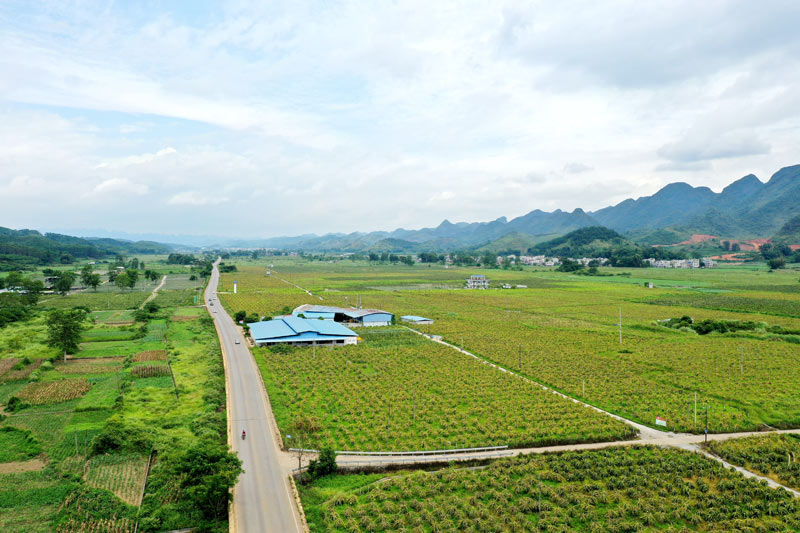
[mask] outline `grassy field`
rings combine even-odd
[[[239,272],[222,275],[221,299],[227,309],[270,316],[304,303],[351,305],[359,298],[363,306],[385,309],[398,315],[413,314],[435,319],[433,326],[422,326],[423,332],[436,334],[480,356],[586,402],[653,427],[657,416],[666,419],[668,430],[702,432],[705,424],[704,406],[709,405],[709,431],[755,430],[763,426],[800,427],[800,335],[773,335],[765,331],[702,335],[660,327],[656,321],[688,315],[697,321],[708,319],[762,322],[800,332],[800,285],[797,272],[732,267],[704,270],[643,269],[599,269],[605,276],[591,277],[561,273],[550,269],[494,270],[418,265],[412,267],[368,264],[363,262],[324,263],[277,256],[260,262],[243,261],[238,264]],[[485,273],[496,287],[504,283],[526,285],[527,289],[471,291],[461,289],[464,279],[474,273]],[[230,294],[233,279],[238,280],[238,294]],[[622,314],[622,344],[619,340],[619,310]],[[271,276],[264,275],[269,262],[274,263]],[[652,281],[656,288],[646,289],[644,281]],[[695,422],[695,396],[699,413]],[[311,297],[294,284],[313,293]]]
[[[300,494],[311,531],[385,531],[398,530],[483,532],[520,531],[644,531],[673,530],[730,531],[787,531],[800,529],[800,505],[788,492],[774,490],[761,483],[725,469],[715,461],[687,451],[649,447],[626,447],[601,450],[522,456],[497,460],[483,467],[468,468],[456,466],[435,471],[398,472],[326,476],[308,485],[300,485]]]
[[[209,519],[183,491],[174,467],[193,447],[209,442],[218,447],[225,442],[224,382],[220,350],[213,324],[196,309],[177,307],[193,300],[194,289],[178,288],[164,290],[154,300],[161,308],[145,322],[135,322],[130,306],[138,306],[148,293],[79,293],[41,304],[42,311],[27,322],[12,324],[0,331],[0,402],[7,412],[0,425],[0,531],[134,531],[138,515],[140,532],[199,527],[212,531],[227,531],[226,519]],[[79,352],[65,361],[46,343],[45,309],[80,305],[95,309],[88,317]],[[32,472],[6,474],[5,466],[31,460],[39,461]],[[143,500],[139,498],[152,452],[153,463]],[[105,302],[110,298],[122,307],[106,309]],[[173,320],[173,316],[191,316],[192,320]],[[176,284],[186,284],[182,273]],[[19,484],[18,497],[10,493]],[[16,409],[6,407],[14,398]]]
[[[528,382],[461,355],[448,347],[433,343],[403,328],[359,331],[364,340],[360,345],[329,348],[297,348],[289,354],[272,352],[266,348],[257,349],[256,358],[268,389],[276,418],[283,434],[289,433],[293,422],[303,417],[313,417],[321,427],[319,434],[304,446],[329,446],[339,450],[423,450],[505,445],[520,447],[622,439],[634,436],[633,428],[588,408],[581,407]],[[285,447],[293,447],[293,441],[284,439]]]

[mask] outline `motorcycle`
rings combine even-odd
[[[245,440],[246,436],[246,433],[243,429],[242,434],[242,440]]]

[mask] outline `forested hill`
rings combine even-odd
[[[626,239],[616,231],[600,226],[593,226],[578,229],[567,234],[532,246],[528,251],[531,255],[542,255],[562,257],[602,257],[611,259],[632,257],[639,258],[633,262],[640,263],[642,259],[647,257],[662,258],[679,258],[683,255],[678,251],[639,245]]]
[[[134,242],[103,238],[82,238],[52,233],[43,234],[34,230],[16,230],[0,227],[0,270],[12,270],[22,268],[63,262],[67,263],[75,259],[91,258],[98,259],[119,254],[166,254],[173,250],[171,246],[159,243],[144,241]]]

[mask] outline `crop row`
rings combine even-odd
[[[364,344],[326,349],[296,348],[289,354],[277,354],[265,349],[258,350],[257,359],[269,391],[280,428],[291,435],[292,424],[306,417],[314,418],[321,430],[304,446],[332,446],[337,449],[378,450],[408,450],[505,445],[513,447],[621,439],[634,436],[634,430],[629,426],[548,392],[526,381],[502,372],[406,331],[400,331],[387,336],[381,333],[363,331]],[[295,438],[283,441],[289,447],[299,445]]]
[[[500,532],[505,531],[636,531],[668,529],[729,531],[750,530],[796,530],[800,525],[800,504],[787,491],[779,491],[725,469],[713,460],[684,451],[649,447],[624,448],[523,456],[498,460],[481,469],[449,468],[430,473],[420,472],[390,477],[364,487],[363,475],[340,476],[334,481],[323,480],[309,487],[301,487],[301,494],[312,531],[386,531],[395,530]]]
[[[62,379],[64,380],[32,383],[28,385],[15,395],[21,400],[32,405],[39,405],[64,402],[70,400],[81,397],[91,389],[91,386],[86,379]]]

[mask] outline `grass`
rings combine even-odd
[[[194,321],[168,322],[177,305],[191,304],[192,291],[178,289],[165,291],[167,297],[157,300],[162,309],[149,321],[143,338],[133,338],[140,327],[124,325],[133,319],[132,311],[104,308],[107,301],[113,306],[138,306],[147,293],[82,293],[43,303],[40,308],[90,305],[94,325],[86,331],[78,353],[65,362],[57,358],[54,364],[43,362],[59,354],[45,346],[46,329],[43,311],[31,319],[0,330],[0,403],[5,404],[12,395],[28,399],[33,405],[14,412],[0,422],[0,461],[22,460],[36,454],[47,461],[48,482],[15,489],[19,476],[0,473],[0,531],[133,531],[138,500],[148,453],[153,448],[161,459],[150,482],[144,504],[140,510],[140,531],[197,528],[212,531],[228,530],[226,520],[206,520],[186,494],[175,490],[164,468],[201,440],[225,444],[224,381],[219,347],[214,326],[200,316]],[[93,455],[93,442],[115,428],[124,428],[122,450],[108,455]],[[131,376],[131,369],[154,364],[167,369],[167,375],[149,378]],[[176,391],[165,363],[167,353],[179,384]],[[21,362],[26,355],[31,363]]]
[[[23,461],[34,458],[41,453],[41,446],[32,435],[29,431],[19,429],[12,427],[4,427],[0,429],[0,463]]]

